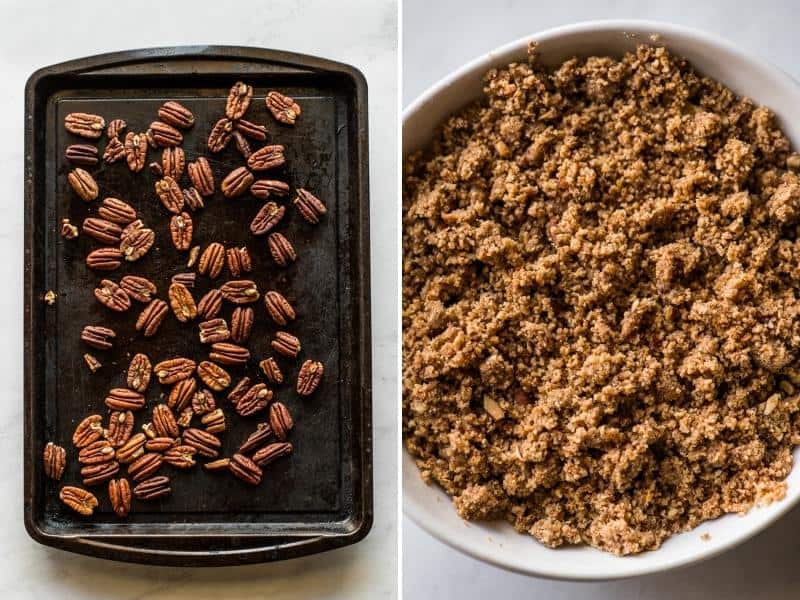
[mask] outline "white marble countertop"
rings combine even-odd
[[[356,0],[337,2],[298,0],[237,0],[235,13],[230,13],[233,2],[200,2],[181,0],[124,2],[95,1],[77,2],[26,0],[4,3],[0,34],[0,198],[0,279],[4,282],[0,305],[4,317],[0,348],[4,407],[0,415],[0,549],[0,596],[5,598],[94,599],[303,598],[371,599],[396,597],[396,382],[396,182],[397,172],[396,153],[396,7],[394,1]],[[23,168],[23,94],[26,78],[38,67],[86,55],[132,48],[204,43],[260,46],[306,53],[352,64],[364,73],[369,83],[370,127],[370,178],[372,205],[373,354],[375,523],[365,541],[344,549],[282,563],[214,569],[159,568],[113,563],[45,548],[28,538],[23,526],[22,457],[22,396]]]
[[[405,106],[427,87],[462,64],[502,44],[549,27],[592,19],[631,18],[670,21],[715,32],[758,54],[800,79],[800,64],[797,59],[797,21],[800,11],[795,0],[750,2],[718,0],[692,1],[615,0],[539,2],[504,0],[500,3],[471,0],[405,0],[403,7],[403,102]],[[445,546],[414,525],[407,517],[403,523],[403,567],[404,597],[415,600],[449,598],[484,600],[488,598],[532,598],[552,600],[636,600],[699,599],[742,600],[754,598],[769,600],[800,598],[800,570],[796,565],[800,550],[800,507],[758,537],[719,557],[679,572],[618,582],[585,584],[546,581],[510,573],[479,562]]]

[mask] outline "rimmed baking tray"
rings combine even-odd
[[[368,533],[372,522],[371,402],[367,94],[365,78],[353,67],[313,57],[255,48],[206,46],[136,50],[90,57],[44,68],[31,75],[25,90],[25,228],[24,335],[25,403],[24,491],[26,529],[35,540],[57,548],[117,560],[184,566],[241,564],[286,559],[356,543]],[[93,489],[101,503],[92,519],[80,518],[58,502],[58,490],[64,484],[80,484],[79,465],[70,439],[76,424],[89,413],[107,414],[103,402],[107,390],[124,384],[124,372],[133,353],[144,351],[155,361],[179,355],[203,361],[208,350],[198,344],[196,325],[182,325],[170,316],[154,338],[144,339],[133,330],[140,305],[123,314],[112,313],[93,299],[93,289],[104,276],[116,280],[131,272],[151,277],[164,299],[171,275],[188,270],[169,242],[167,213],[154,196],[152,173],[131,174],[124,162],[91,168],[103,196],[116,196],[130,202],[156,234],[155,246],[144,259],[110,273],[94,273],[85,267],[84,257],[96,244],[85,235],[69,242],[59,237],[61,219],[68,218],[77,225],[97,211],[100,200],[86,204],[73,195],[65,179],[70,167],[63,158],[65,146],[82,141],[64,130],[63,117],[72,111],[126,119],[129,130],[144,132],[164,100],[178,99],[193,111],[197,121],[182,144],[188,161],[207,155],[218,182],[243,161],[232,144],[220,154],[211,155],[204,146],[211,126],[223,113],[228,88],[239,79],[254,85],[255,95],[246,119],[268,125],[268,142],[286,145],[286,167],[268,175],[317,192],[330,210],[317,228],[304,223],[287,198],[287,217],[279,228],[296,246],[299,259],[287,269],[278,269],[268,256],[265,240],[251,236],[248,225],[262,203],[249,196],[227,201],[218,191],[195,215],[195,244],[248,245],[254,262],[253,278],[261,290],[278,289],[294,304],[299,318],[289,329],[304,345],[299,361],[281,361],[288,384],[276,388],[276,398],[287,404],[297,423],[291,437],[295,454],[266,467],[262,484],[253,488],[224,473],[211,474],[198,467],[186,473],[171,469],[173,495],[157,503],[135,501],[129,519],[119,520],[111,510],[104,485]],[[248,365],[230,370],[235,381],[244,374],[261,381],[257,360],[272,354],[268,343],[277,329],[258,302]],[[298,99],[304,111],[293,128],[278,124],[268,113],[263,100],[269,89],[278,89]],[[310,399],[301,399],[291,385],[303,358],[319,358],[327,368],[322,385]],[[226,408],[228,420],[221,456],[229,456],[263,417],[243,418]],[[68,448],[68,468],[58,484],[45,477],[40,453],[48,440]],[[104,324],[118,331],[114,349],[94,352],[79,341],[80,331],[85,324]],[[224,275],[213,282],[199,275],[194,298],[231,277]],[[92,375],[81,358],[88,349],[104,366]],[[154,381],[147,392],[148,408],[167,390]],[[42,300],[48,289],[58,294],[52,307]],[[160,159],[160,151],[149,150],[148,161]],[[137,415],[137,429],[150,411]],[[218,404],[226,406],[225,394],[217,394]],[[226,306],[222,316],[229,318],[232,307]]]

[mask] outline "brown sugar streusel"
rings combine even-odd
[[[693,70],[689,63],[661,48],[642,45],[619,60],[605,57],[568,60],[553,70],[540,66],[534,44],[528,61],[488,72],[482,100],[447,119],[429,147],[407,158],[404,178],[403,437],[425,480],[443,487],[464,519],[503,519],[551,547],[585,543],[618,555],[656,549],[670,536],[717,517],[783,498],[794,446],[800,442],[800,181],[797,158],[771,112]]]

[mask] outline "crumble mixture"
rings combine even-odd
[[[800,443],[800,240],[800,161],[769,111],[693,70],[689,63],[662,48],[643,45],[620,60],[604,57],[568,60],[554,70],[539,66],[534,43],[527,64],[513,64],[486,74],[483,100],[447,120],[428,149],[409,157],[404,174],[403,383],[404,439],[425,480],[443,486],[463,519],[503,519],[551,547],[584,543],[619,555],[658,548],[668,537],[726,513],[737,513],[783,497],[794,446]]]

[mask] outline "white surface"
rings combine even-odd
[[[506,2],[493,9],[486,8],[486,4],[468,2],[431,4],[407,0],[404,11],[404,100],[406,104],[435,81],[467,61],[497,46],[521,36],[553,26],[593,18],[643,18],[668,20],[720,33],[744,48],[758,53],[794,75],[798,76],[790,50],[795,38],[788,22],[793,13],[789,3],[759,3],[759,14],[730,2],[705,2],[700,7],[682,2],[656,4],[625,2],[594,2],[587,11],[571,1],[552,5]],[[679,597],[750,598],[757,592],[764,598],[797,597],[797,577],[792,566],[798,544],[791,527],[800,521],[800,515],[797,509],[760,537],[721,557],[677,573],[608,584],[577,584],[550,582],[514,575],[469,559],[435,541],[405,518],[404,553],[405,596],[409,598],[449,597],[485,598],[488,593],[502,597],[582,598],[666,598]],[[767,562],[756,560],[758,556],[771,556]]]
[[[392,400],[396,395],[396,176],[396,9],[392,1],[313,2],[298,0],[260,2],[237,0],[235,13],[231,2],[151,1],[125,2],[44,2],[25,0],[4,3],[0,35],[0,69],[4,80],[0,90],[0,237],[0,277],[4,283],[0,303],[4,323],[0,346],[3,399],[0,419],[0,564],[0,596],[4,598],[89,599],[138,598],[178,600],[184,598],[308,598],[367,599],[396,597],[396,530],[396,406]],[[118,564],[69,554],[40,546],[27,537],[22,524],[22,360],[23,86],[29,74],[38,67],[91,54],[138,47],[206,43],[251,45],[303,52],[349,63],[362,70],[368,80],[370,113],[370,177],[372,208],[373,339],[375,520],[371,533],[363,542],[349,548],[283,563],[218,569],[180,569]]]
[[[479,559],[526,574],[573,580],[600,580],[661,572],[716,555],[754,535],[793,507],[800,498],[800,470],[794,470],[787,479],[788,490],[784,501],[751,511],[743,516],[730,515],[705,523],[693,531],[671,537],[656,551],[622,558],[585,546],[552,550],[517,533],[507,523],[473,523],[468,528],[452,509],[446,495],[437,487],[423,485],[410,457],[404,454],[404,510],[415,522],[443,541]],[[784,132],[796,146],[800,146],[800,120],[796,116],[796,108],[800,103],[800,85],[780,70],[738,49],[735,45],[708,33],[660,22],[636,20],[607,20],[568,25],[536,33],[532,37],[538,41],[541,61],[545,64],[556,66],[575,55],[608,54],[618,56],[657,35],[662,43],[690,61],[700,72],[726,83],[733,90],[771,108],[782,119]],[[491,52],[452,73],[417,98],[403,113],[403,155],[415,150],[428,142],[436,125],[470,100],[481,96],[483,77],[488,69],[525,59],[530,38],[526,36]],[[701,541],[700,535],[709,535],[711,540]]]

